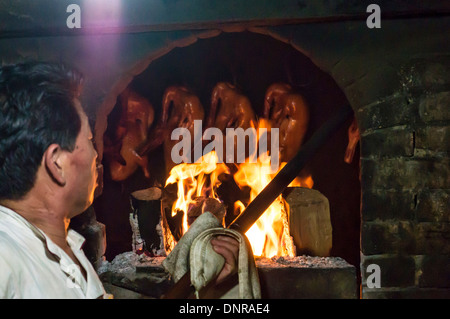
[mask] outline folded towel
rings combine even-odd
[[[259,279],[251,247],[246,237],[237,231],[229,229],[224,229],[218,219],[212,213],[206,212],[197,218],[164,261],[163,265],[176,282],[190,269],[191,275],[191,283],[194,287],[198,297],[198,292],[216,278],[223,268],[225,261],[223,257],[214,251],[210,242],[213,237],[220,235],[225,235],[235,238],[239,243],[238,270],[238,284],[223,294],[220,298],[241,299],[257,299],[261,298]]]

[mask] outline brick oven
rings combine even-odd
[[[186,85],[194,90],[208,114],[212,87],[222,80],[238,85],[249,99],[256,116],[263,116],[265,90],[274,82],[285,82],[299,89],[309,104],[310,118],[305,142],[343,105],[351,105],[360,135],[354,160],[344,163],[351,118],[327,141],[301,172],[314,180],[313,188],[325,196],[330,204],[330,221],[332,228],[332,247],[327,257],[302,256],[306,270],[294,269],[277,275],[290,265],[277,257],[278,266],[270,275],[298,282],[304,293],[296,294],[297,298],[449,298],[450,164],[450,6],[443,2],[377,1],[381,14],[381,28],[369,28],[367,22],[369,1],[212,1],[199,0],[186,2],[67,1],[23,1],[12,4],[0,3],[0,55],[3,63],[31,60],[62,61],[73,64],[85,74],[86,80],[82,100],[93,127],[100,162],[104,164],[103,185],[92,207],[71,223],[88,238],[87,252],[98,269],[105,259],[111,262],[118,256],[124,264],[135,262],[137,257],[124,258],[131,249],[133,233],[129,221],[131,192],[155,186],[162,186],[167,178],[161,147],[149,153],[146,173],[139,168],[119,182],[111,179],[109,167],[105,160],[105,136],[120,116],[120,95],[130,88],[152,104],[154,113],[153,129],[163,112],[162,97],[167,86]],[[133,276],[165,278],[160,267],[148,261],[135,269]],[[348,284],[348,294],[325,295],[317,286],[334,281],[339,285]],[[69,28],[67,6],[78,3],[81,12],[81,28]],[[129,278],[128,289],[140,294],[149,295]],[[281,289],[268,278],[262,283],[266,291]],[[114,287],[121,281],[107,274],[105,283]],[[168,282],[158,288],[159,295],[172,285]],[[287,297],[281,292],[264,297],[283,298]],[[267,270],[267,260],[259,265],[262,274]],[[372,279],[378,270],[380,277],[375,286]],[[307,280],[315,275],[316,282]]]

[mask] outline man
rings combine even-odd
[[[93,138],[87,117],[78,99],[82,82],[81,74],[62,65],[43,63],[25,63],[0,67],[0,298],[101,298],[105,296],[105,291],[95,271],[82,251],[83,237],[68,227],[71,218],[81,213],[92,204],[97,177],[96,166],[97,153],[92,143]],[[226,263],[218,279],[218,284],[236,270],[237,244],[228,238],[217,238],[213,243],[216,251],[224,256]]]

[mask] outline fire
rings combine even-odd
[[[280,195],[262,215],[257,221],[246,233],[248,239],[252,246],[254,255],[267,257],[280,256],[295,256],[295,250],[292,239],[289,233],[288,218],[288,204]],[[284,166],[287,163],[282,163],[277,171],[272,171],[267,155],[263,155],[258,158],[258,163],[244,163],[240,165],[238,172],[234,175],[234,179],[240,188],[250,187],[250,202],[254,199]],[[299,186],[312,188],[313,184],[312,178],[310,176],[305,179],[296,178],[289,186]],[[235,202],[235,209],[243,210],[244,206],[242,202]]]
[[[281,243],[284,236],[284,230],[287,224],[287,218],[285,206],[280,195],[250,229],[245,233],[252,246],[253,253],[258,256],[262,256],[271,257],[275,255],[279,255],[284,256],[293,254],[293,247],[287,242]],[[250,195],[251,202],[264,188],[271,180],[274,173],[270,169],[270,165],[265,156],[260,156],[258,162],[254,164],[246,163],[241,164],[238,171],[234,176],[234,179],[240,188],[247,186],[251,188]],[[238,206],[244,206],[241,202]]]
[[[199,196],[209,196],[220,200],[216,192],[217,188],[221,183],[218,178],[221,173],[230,174],[228,167],[222,163],[218,163],[217,154],[213,151],[204,155],[198,163],[183,163],[176,166],[171,170],[170,175],[165,184],[177,183],[178,197],[172,208],[172,214],[175,215],[180,210],[184,211],[183,226],[183,233],[188,229],[187,218],[187,212],[190,204]],[[292,238],[289,233],[288,218],[289,206],[280,195],[262,215],[258,220],[246,233],[253,250],[254,255],[266,257],[281,256],[296,256]],[[233,177],[237,185],[241,188],[250,188],[250,202],[254,199],[284,166],[287,163],[282,163],[276,172],[271,167],[269,152],[260,154],[256,163],[245,162],[237,165],[237,170]],[[310,176],[305,179],[296,178],[290,185],[312,188],[314,182]],[[234,210],[236,214],[245,209],[245,205],[238,200],[234,205]],[[259,120],[258,128],[270,129],[267,121]],[[209,184],[205,183],[209,178]]]
[[[194,203],[195,199],[201,196],[205,196],[218,199],[216,192],[217,187],[219,187],[221,183],[217,176],[223,173],[229,173],[228,167],[222,163],[218,163],[218,158],[215,152],[213,151],[203,156],[198,163],[183,163],[173,167],[166,182],[165,186],[173,183],[177,183],[177,191],[178,197],[172,208],[172,217],[179,211],[184,211],[183,222],[183,234],[187,231],[188,227],[187,218],[188,209],[190,204]],[[204,185],[209,177],[209,187]]]

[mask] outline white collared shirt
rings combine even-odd
[[[64,298],[73,299],[85,299],[102,298],[106,295],[103,286],[96,272],[82,250],[82,246],[85,240],[82,236],[73,230],[68,230],[67,242],[76,257],[86,272],[87,279],[82,274],[79,268],[66,253],[40,230],[12,210],[0,205],[0,298],[19,298],[30,299],[41,298],[60,299]]]

